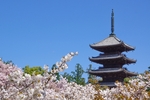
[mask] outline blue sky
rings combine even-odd
[[[80,63],[84,69],[88,68],[89,64],[93,64],[93,68],[98,68],[99,65],[93,63],[89,61],[88,57],[96,56],[100,53],[91,49],[89,45],[102,40],[108,37],[111,32],[110,25],[111,12],[114,8],[115,20],[115,33],[118,38],[122,40],[126,43],[137,48],[133,51],[126,53],[127,57],[132,58],[137,60],[137,64],[125,65],[130,71],[137,72],[141,73],[148,69],[148,66],[150,66],[150,62],[149,58],[150,54],[150,39],[149,41],[150,35],[150,1],[148,0],[140,1],[142,0],[127,0],[125,1],[117,0],[61,0],[0,0],[0,37],[1,43],[0,56],[4,61],[11,60],[19,67],[21,68],[27,65],[34,66],[42,66],[45,64],[52,66],[55,62],[60,61],[61,57],[72,51],[78,51],[79,55],[74,57],[71,62],[68,63],[69,67],[66,71],[69,72],[74,71],[76,63]]]

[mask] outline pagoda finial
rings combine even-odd
[[[111,19],[111,32],[110,36],[114,36],[115,35],[114,32],[114,13],[112,8]]]

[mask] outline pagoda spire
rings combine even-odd
[[[111,32],[110,36],[114,36],[115,35],[114,30],[114,13],[112,8],[111,19]]]

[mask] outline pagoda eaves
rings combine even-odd
[[[136,60],[128,58],[123,54],[118,55],[120,54],[112,54],[114,55],[110,55],[102,56],[102,55],[95,57],[89,58],[90,61],[100,64],[108,64],[106,65],[111,64],[122,64],[120,65],[127,64],[136,63]]]
[[[107,75],[105,74],[111,74],[112,73],[116,74],[119,73],[124,74],[122,73],[126,74],[126,77],[131,75],[132,76],[137,76],[137,74],[129,71],[124,68],[105,68],[101,69],[95,70],[90,70],[89,72],[90,74],[99,76],[100,75],[102,77]]]

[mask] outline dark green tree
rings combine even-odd
[[[80,64],[76,64],[75,69],[76,70],[71,72],[73,75],[72,74],[73,78],[73,82],[74,82],[81,85],[85,85],[85,78],[82,77],[82,76],[84,72],[84,71],[81,65]]]
[[[68,80],[68,82],[73,82],[73,78],[74,79],[72,75],[71,75],[66,72],[65,72],[62,76]]]
[[[80,64],[76,64],[75,69],[75,71],[72,71],[71,74],[69,74],[66,72],[61,76],[65,77],[68,81],[69,82],[74,82],[80,85],[85,85],[85,78],[82,77],[82,76],[84,73],[84,71],[81,65]]]
[[[89,74],[90,69],[91,71],[92,69],[92,65],[90,64],[88,69],[87,67],[87,71],[86,72],[84,72],[88,74],[88,79],[94,78],[93,77],[93,75]]]
[[[57,80],[60,80],[60,74],[58,73],[55,73],[55,74],[57,77],[56,76]],[[51,68],[52,71],[54,68],[57,68],[56,64],[53,64]],[[50,72],[49,71],[49,73],[50,73]]]
[[[148,68],[148,71],[150,71],[150,65]]]
[[[96,80],[99,81],[95,78],[97,77],[94,75],[89,74],[90,69],[91,71],[92,69],[92,65],[90,64],[88,69],[87,67],[87,71],[86,72],[84,72],[88,74],[88,82],[86,83],[93,83],[91,82]]]
[[[10,60],[8,61],[2,61],[6,64],[10,64],[14,65],[14,63]]]

